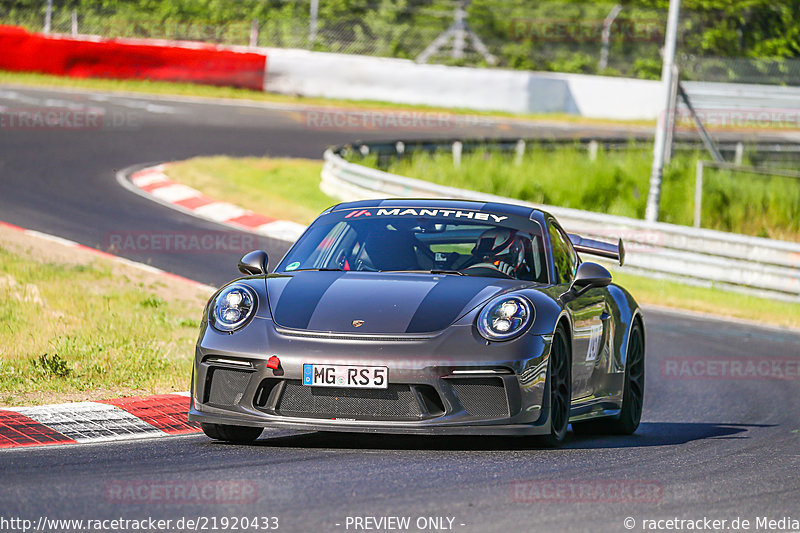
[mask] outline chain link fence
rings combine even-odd
[[[786,58],[762,58],[758,59],[741,57],[706,57],[682,53],[675,59],[681,70],[681,78],[687,80],[713,82],[781,85],[800,86],[800,59]]]
[[[140,0],[93,2],[81,0],[53,0],[49,28],[52,33],[199,41],[235,45],[295,48],[341,53],[417,59],[424,51],[427,62],[446,64],[579,73],[659,79],[661,70],[661,57],[666,21],[666,2],[654,0],[625,3],[509,0],[499,3],[493,0],[295,0],[233,0],[217,3],[193,1],[158,3],[156,9]],[[682,10],[677,59],[684,80],[800,85],[800,39],[783,30],[786,25],[800,18],[800,5],[794,0],[775,0],[771,8],[743,9],[734,17],[720,9],[692,10],[693,4]],[[0,21],[40,32],[47,27],[47,0],[0,2]],[[456,27],[459,7],[464,7],[464,26]],[[426,51],[439,38],[442,43]],[[640,7],[636,4],[659,6],[655,8]]]

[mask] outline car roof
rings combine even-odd
[[[480,211],[488,211],[500,214],[522,217],[529,219],[540,220],[544,212],[531,207],[499,202],[488,202],[454,199],[421,199],[400,198],[396,199],[374,199],[340,203],[325,212],[363,208],[391,208],[456,209]]]

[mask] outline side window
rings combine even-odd
[[[353,233],[345,222],[337,222],[319,243],[316,249],[310,254],[308,259],[303,266],[305,268],[341,268],[341,265],[336,264],[339,258],[334,256],[336,249],[341,247],[336,245],[346,239],[347,235]],[[353,240],[351,235],[349,240]],[[343,253],[339,250],[339,254]]]
[[[580,260],[569,237],[563,230],[559,228],[559,232],[566,245],[570,264],[569,271],[570,269],[570,274],[569,278],[570,282],[573,280],[577,272],[577,270]]]
[[[556,282],[559,284],[566,283],[570,283],[574,277],[577,267],[578,261],[577,256],[571,243],[566,235],[561,230],[551,223],[548,223],[548,229],[550,237],[556,274]]]

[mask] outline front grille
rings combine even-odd
[[[448,380],[452,386],[461,404],[470,415],[483,418],[497,418],[508,417],[510,413],[507,397],[502,378],[492,377],[488,378],[458,378]]]
[[[304,386],[298,381],[287,381],[275,410],[280,414],[290,416],[301,416],[370,419],[415,420],[423,418],[423,413],[413,391],[408,385],[390,384],[387,389],[356,389],[332,387],[318,387]]]
[[[211,368],[210,387],[207,388],[207,397],[205,403],[222,406],[232,406],[237,404],[241,399],[250,379],[251,372],[221,368]]]

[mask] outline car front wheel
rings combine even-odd
[[[549,361],[550,395],[550,409],[551,427],[550,434],[540,438],[541,444],[547,447],[556,447],[561,445],[565,439],[569,422],[571,403],[571,352],[569,340],[563,326],[559,326],[553,337]]]
[[[201,427],[206,436],[212,439],[238,443],[246,443],[254,441],[261,435],[263,428],[255,427],[229,425],[205,423],[201,423]]]

